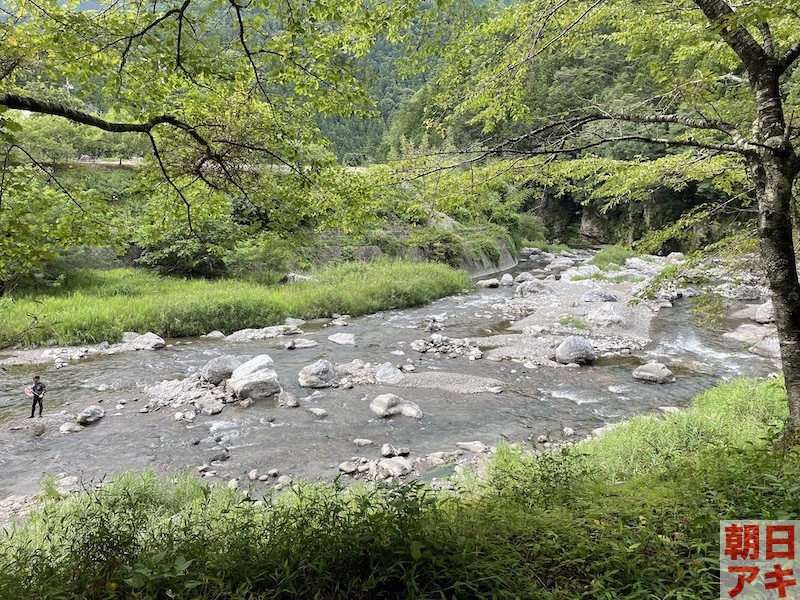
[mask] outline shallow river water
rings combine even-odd
[[[91,357],[57,370],[51,366],[8,368],[0,373],[0,497],[34,492],[43,476],[64,473],[78,476],[85,482],[98,482],[120,471],[151,468],[158,472],[186,471],[208,462],[225,447],[231,458],[214,466],[220,478],[243,478],[253,468],[264,474],[270,469],[312,480],[336,476],[339,463],[355,456],[379,458],[382,443],[410,448],[412,460],[437,451],[456,451],[456,443],[477,440],[489,445],[534,439],[543,434],[557,440],[566,426],[582,436],[596,428],[667,406],[685,406],[692,397],[718,381],[744,375],[764,375],[778,370],[775,362],[744,352],[717,334],[693,326],[686,306],[662,309],[651,328],[652,344],[630,356],[599,360],[595,365],[578,369],[529,368],[511,361],[468,360],[464,357],[433,359],[410,350],[409,342],[429,336],[423,330],[426,316],[447,314],[443,335],[474,338],[504,331],[508,325],[491,306],[513,295],[514,287],[483,289],[446,298],[422,308],[386,312],[353,319],[347,327],[326,327],[324,321],[303,324],[304,337],[320,342],[316,348],[288,351],[284,347],[287,338],[237,343],[206,339],[170,340],[167,349]],[[246,409],[230,404],[218,416],[199,415],[194,423],[176,422],[171,408],[145,414],[138,411],[148,400],[142,387],[195,373],[212,358],[225,354],[255,355],[270,354],[283,387],[298,397],[302,407],[292,409],[261,401]],[[413,363],[417,372],[442,371],[496,378],[504,383],[503,393],[458,394],[453,391],[362,385],[349,389],[327,389],[313,394],[297,385],[298,371],[322,357],[341,364],[358,358],[370,362]],[[425,413],[421,421],[407,418],[377,419],[368,404],[378,394],[391,392],[417,403]],[[107,410],[107,417],[77,434],[59,434],[60,412],[76,413],[97,402]],[[29,402],[21,391],[36,368],[48,384],[44,419],[27,420]],[[664,385],[647,384],[631,378],[632,369],[650,359],[664,362],[676,373],[677,382]],[[339,346],[327,340],[329,334],[340,331],[355,334],[356,346]],[[318,420],[303,407],[324,407],[329,416]],[[354,438],[369,438],[375,444],[357,448]],[[442,471],[422,472],[422,477],[432,477]]]

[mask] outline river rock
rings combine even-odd
[[[316,362],[303,368],[299,373],[298,378],[300,387],[315,388],[323,388],[335,386],[337,374],[334,365],[329,360],[321,359]]]
[[[549,271],[566,269],[572,267],[574,263],[571,258],[563,257],[558,257],[550,261],[544,268]]]
[[[352,475],[356,474],[361,463],[360,460],[355,460],[355,459],[340,463],[339,467],[339,471],[345,474]]]
[[[573,267],[568,269],[562,273],[561,280],[566,282],[589,279],[598,276],[602,276],[603,272],[600,268],[594,265],[582,265],[578,267]]]
[[[601,304],[587,316],[587,321],[592,324],[602,327],[606,327],[614,325],[625,325],[625,318],[619,314],[612,304]]]
[[[596,355],[593,347],[590,341],[582,336],[569,336],[557,347],[555,357],[557,362],[563,364],[569,364],[573,363],[581,365],[585,365],[592,364],[596,359]]]
[[[767,289],[763,286],[742,284],[738,285],[734,284],[725,284],[718,288],[720,294],[727,298],[731,298],[735,300],[746,301],[760,301],[767,293]]]
[[[581,299],[584,302],[618,302],[618,297],[613,293],[602,288],[595,288],[584,293]]]
[[[328,412],[325,409],[317,407],[307,407],[308,412],[312,414],[316,418],[320,419],[328,416]]]
[[[75,433],[79,432],[83,430],[82,426],[76,423],[68,422],[64,422],[59,428],[60,433],[64,434],[67,433]]]
[[[105,416],[106,412],[101,406],[93,405],[84,409],[77,417],[77,423],[80,425],[88,425],[99,420]]]
[[[148,333],[138,336],[125,343],[127,344],[125,345],[134,350],[154,350],[164,348],[166,345],[165,341],[159,336],[149,331]]]
[[[514,283],[514,279],[511,274],[506,273],[501,277],[500,284],[502,286],[512,286]]]
[[[755,344],[748,349],[751,353],[768,358],[781,358],[781,352],[778,337],[768,337]]]
[[[652,362],[641,366],[634,370],[632,375],[634,379],[649,382],[661,384],[670,383],[675,381],[675,376],[663,363],[657,362]]]
[[[226,386],[239,400],[249,398],[255,400],[264,399],[279,393],[281,389],[277,374],[273,368],[274,364],[270,356],[262,354],[246,362],[234,370],[227,382]]]
[[[423,414],[421,409],[415,402],[407,401],[393,394],[384,394],[376,397],[369,405],[371,410],[381,418],[386,418],[395,415],[402,415],[418,419],[422,419]]]
[[[770,298],[768,301],[757,308],[754,318],[756,322],[763,324],[771,323],[775,321],[775,315],[774,304]]]
[[[278,405],[287,407],[292,408],[297,408],[300,404],[297,398],[292,394],[282,389],[278,397]]]
[[[389,478],[401,477],[412,472],[413,468],[411,461],[406,458],[399,456],[389,458],[384,458],[373,464],[370,474],[374,478],[382,480]]]
[[[390,362],[386,362],[378,365],[375,375],[375,381],[377,384],[392,385],[397,385],[405,379],[405,374],[401,371]]]
[[[207,333],[200,336],[201,338],[216,339],[221,339],[225,337],[224,333],[218,330],[214,330],[208,333]]]
[[[474,453],[478,454],[488,452],[489,448],[483,443],[479,441],[472,441],[470,442],[460,442],[456,443],[456,446],[464,450]]]
[[[397,456],[406,456],[410,453],[410,449],[405,447],[397,448],[392,445],[388,443],[384,443],[381,448],[381,455],[384,457],[389,458]]]
[[[520,284],[515,291],[515,295],[522,298],[535,294],[549,294],[553,292],[549,287],[537,280],[533,279],[533,280],[526,281]]]
[[[318,346],[318,344],[316,341],[304,338],[295,338],[288,341],[284,346],[287,350],[304,349],[312,348]]]
[[[245,329],[237,331],[229,335],[225,339],[229,342],[242,342],[276,338],[282,336],[302,333],[298,328],[288,325],[281,325],[255,329]]]
[[[762,305],[751,304],[744,307],[735,311],[730,316],[735,319],[756,321],[756,315],[758,311]]]
[[[231,355],[224,355],[213,359],[206,364],[200,371],[200,377],[204,380],[216,386],[230,377],[234,370],[243,364],[244,359]]]
[[[514,278],[514,282],[518,283],[522,283],[526,281],[534,280],[536,278],[531,273],[527,271],[523,271]]]
[[[353,440],[353,443],[358,446],[362,446],[371,445],[373,444],[373,441],[369,439],[363,438],[357,438]]]
[[[490,278],[492,279],[480,280],[476,282],[476,288],[498,288],[500,285],[500,281],[496,278]]]
[[[459,459],[459,457],[464,453],[460,449],[459,451],[449,452],[445,452],[441,451],[432,453],[427,455],[424,460],[431,466],[438,466],[453,462]]]
[[[221,413],[224,408],[225,403],[223,398],[219,396],[211,394],[206,394],[192,400],[192,404],[195,406],[196,410],[205,415],[211,416]],[[188,413],[184,413],[184,418],[185,418]],[[249,400],[245,400],[246,403]]]
[[[346,333],[336,333],[328,336],[328,340],[336,344],[343,345],[355,345],[355,338],[354,334]]]
[[[756,344],[774,332],[774,329],[764,326],[748,324],[742,324],[738,328],[732,332],[727,332],[723,334],[724,338],[750,345]]]

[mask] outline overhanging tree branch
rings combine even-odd
[[[166,124],[185,132],[210,153],[211,147],[208,141],[192,126],[170,115],[160,115],[152,117],[148,121],[140,123],[126,122],[112,122],[79,110],[73,109],[58,103],[33,98],[16,94],[6,93],[0,95],[0,104],[10,109],[25,110],[37,113],[63,117],[73,122],[93,127],[113,133],[144,133],[149,134],[157,125]]]

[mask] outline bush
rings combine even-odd
[[[454,267],[459,267],[464,248],[463,241],[459,235],[451,231],[431,228],[421,228],[412,231],[409,237],[409,246],[421,249],[426,259],[447,264]]]
[[[522,247],[522,242],[528,240],[547,240],[550,232],[540,217],[529,213],[522,213],[517,215],[516,222],[510,226],[509,231],[515,243],[518,248]]]

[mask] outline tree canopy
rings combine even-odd
[[[0,60],[0,130],[4,144],[0,210],[7,246],[0,265],[0,281],[41,258],[20,251],[21,222],[47,216],[47,231],[65,231],[92,196],[57,185],[48,189],[63,209],[55,214],[31,208],[40,188],[25,185],[26,178],[65,152],[71,140],[54,139],[46,119],[22,132],[20,110],[65,119],[77,126],[141,137],[149,147],[141,180],[153,202],[138,216],[153,231],[169,238],[179,226],[211,249],[213,238],[228,239],[239,231],[218,228],[222,217],[252,232],[352,224],[376,218],[375,176],[343,175],[317,127],[327,117],[377,114],[362,81],[368,51],[377,43],[413,42],[403,58],[409,68],[429,66],[433,50],[443,55],[434,79],[405,106],[389,137],[394,152],[423,157],[400,174],[405,181],[437,175],[423,192],[429,203],[503,220],[529,184],[579,191],[603,209],[650,196],[661,187],[679,191],[698,181],[709,187],[712,204],[688,218],[699,219],[724,205],[757,211],[760,246],[774,299],[791,415],[790,437],[800,435],[800,295],[794,247],[795,187],[800,166],[800,128],[793,122],[799,103],[800,17],[794,0],[727,2],[723,0],[531,0],[493,5],[484,3],[317,0],[253,1],[186,0],[156,4],[135,0],[84,5],[77,2],[10,0],[1,8],[0,35],[5,50]],[[478,165],[489,188],[478,190],[471,170]],[[454,198],[465,177],[470,179],[471,198]],[[440,176],[457,173],[443,189]]]

